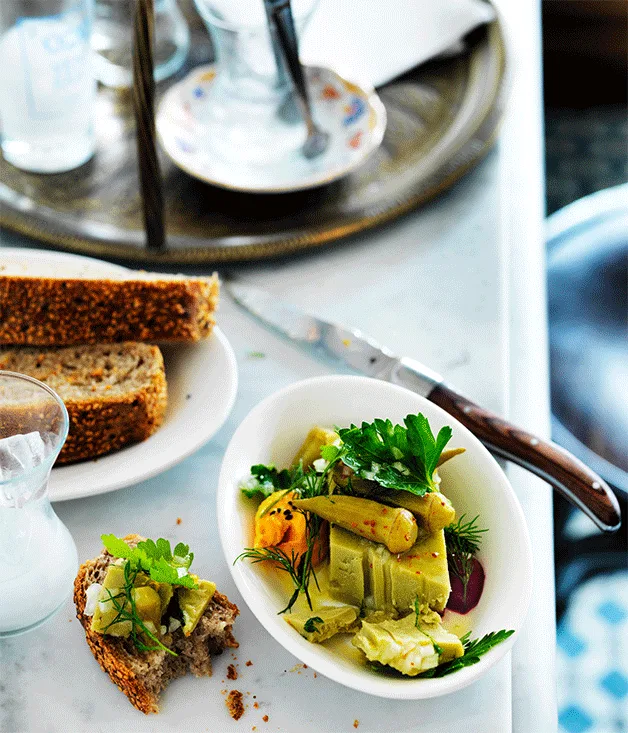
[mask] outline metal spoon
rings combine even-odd
[[[329,144],[330,135],[319,128],[313,120],[311,104],[302,66],[299,60],[298,49],[298,41],[292,13],[290,0],[264,0],[267,15],[271,30],[271,38],[277,41],[278,45],[275,49],[281,57],[293,83],[300,109],[307,128],[307,137],[302,149],[303,156],[311,160],[325,152]]]

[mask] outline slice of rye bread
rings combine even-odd
[[[94,458],[147,438],[162,424],[167,404],[167,387],[162,354],[158,347],[147,344],[129,342],[125,343],[51,348],[20,347],[8,349],[0,347],[0,369],[26,374],[43,382],[56,391],[66,405],[70,420],[69,435],[57,461],[67,463]],[[9,409],[0,407],[0,415]]]
[[[193,342],[209,336],[215,323],[214,315],[219,297],[219,281],[216,275],[206,278],[162,275],[134,272],[119,278],[101,279],[14,275],[8,274],[0,268],[0,344],[52,346],[128,341],[167,342]]]
[[[102,583],[109,565],[115,559],[104,549],[99,556],[83,564],[79,569],[74,585],[74,601],[78,618],[85,631],[87,643],[102,669],[129,699],[131,703],[143,713],[158,713],[159,693],[174,679],[190,672],[198,677],[212,675],[211,655],[218,655],[226,648],[237,648],[238,644],[232,634],[232,626],[240,610],[222,594],[216,591],[206,610],[191,635],[187,638],[180,628],[164,637],[164,643],[177,653],[176,657],[162,650],[143,652],[136,649],[131,640],[103,635],[91,630],[91,617],[85,616],[86,590],[93,582]],[[132,546],[143,538],[136,535],[130,535],[124,538]]]

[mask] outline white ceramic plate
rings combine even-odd
[[[348,81],[332,70],[320,67],[307,67],[306,71],[315,118],[321,128],[330,134],[330,144],[325,153],[313,159],[307,159],[299,152],[305,137],[305,127],[285,126],[291,145],[280,153],[271,143],[272,159],[266,154],[257,160],[236,159],[233,153],[223,150],[224,138],[230,132],[211,125],[208,119],[208,106],[211,102],[211,91],[216,79],[216,68],[211,65],[196,68],[184,79],[171,87],[165,94],[158,109],[156,124],[161,146],[174,163],[189,174],[207,183],[238,191],[264,193],[276,193],[301,190],[327,184],[347,174],[366,160],[381,145],[386,125],[386,110],[373,88]]]
[[[234,353],[226,336],[217,327],[208,340],[192,344],[176,344],[162,347],[168,384],[168,405],[165,420],[161,428],[146,440],[95,460],[53,468],[50,481],[50,495],[52,502],[74,499],[113,491],[139,482],[161,473],[186,458],[212,438],[228,417],[234,404],[237,388],[237,365]],[[28,265],[28,272],[64,274],[71,277],[105,277],[129,271],[122,267],[87,257],[32,249],[4,248],[0,250],[0,271],[19,272]]]
[[[377,696],[400,699],[419,699],[440,696],[465,687],[480,677],[511,648],[517,633],[495,647],[476,664],[438,679],[396,678],[380,675],[363,664],[358,655],[341,656],[328,644],[312,644],[306,641],[276,613],[286,605],[285,589],[272,582],[272,575],[245,561],[233,562],[246,546],[251,546],[254,503],[242,498],[237,484],[255,463],[273,463],[280,467],[288,465],[311,425],[343,426],[380,417],[400,423],[407,414],[421,412],[427,416],[435,433],[445,424],[453,427],[452,447],[463,446],[467,452],[441,467],[442,489],[451,499],[459,515],[480,516],[480,524],[489,530],[484,536],[479,557],[486,571],[486,581],[480,603],[469,615],[473,639],[500,629],[520,629],[526,614],[532,588],[532,565],[530,543],[522,510],[512,488],[495,460],[470,432],[440,408],[412,392],[385,382],[357,376],[325,376],[299,382],[270,396],[253,409],[241,424],[229,444],[222,464],[217,499],[217,513],[223,551],[235,582],[246,603],[269,633],[290,652],[317,671],[346,686]]]

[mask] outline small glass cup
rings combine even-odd
[[[93,75],[90,42],[93,0],[0,0],[0,116],[2,124],[2,151],[5,159],[20,169],[41,173],[63,172],[76,168],[91,158],[95,150],[93,119],[96,86]]]
[[[117,88],[130,88],[133,82],[133,25],[136,0],[96,0],[94,30],[92,38],[92,46],[95,52],[95,71],[97,79],[106,86]],[[189,52],[190,42],[190,32],[186,21],[175,0],[154,0],[154,77],[157,82],[161,81],[176,73],[183,65]]]
[[[204,102],[202,122],[205,128],[207,145],[222,159],[260,165],[276,160],[286,152],[300,149],[306,136],[306,127],[295,100],[292,87],[270,32],[263,0],[195,0],[195,4],[211,35],[216,57],[217,75]],[[317,4],[317,0],[292,0],[292,11],[298,36],[302,33]]]
[[[69,422],[67,411],[62,401],[49,387],[31,377],[0,370],[0,638],[25,632],[36,627],[52,616],[64,603],[71,591],[78,564],[77,551],[71,535],[52,509],[48,494],[48,484],[51,469],[67,437]]]

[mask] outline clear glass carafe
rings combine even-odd
[[[95,68],[96,78],[104,85],[117,88],[129,88],[133,81],[133,63],[132,59],[134,14],[137,0],[96,0],[92,46],[95,52]],[[156,81],[160,81],[174,74],[183,66],[190,48],[190,32],[186,21],[175,0],[154,0],[154,75]]]
[[[203,102],[202,122],[206,128],[205,141],[214,153],[225,161],[239,161],[255,165],[263,165],[275,161],[286,152],[300,149],[306,136],[305,125],[294,99],[291,83],[282,63],[270,31],[263,0],[195,0],[195,4],[210,33],[216,56],[216,78]],[[293,0],[292,9],[297,33],[301,34],[316,5],[317,0]]]
[[[71,592],[78,565],[77,551],[71,535],[52,509],[48,494],[48,484],[51,469],[67,437],[69,421],[67,411],[61,399],[43,383],[23,375],[0,370],[0,637],[22,633],[37,626],[50,617],[63,605]]]

